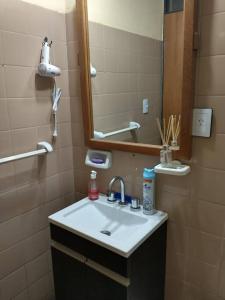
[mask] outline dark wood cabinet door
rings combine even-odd
[[[87,299],[90,300],[126,300],[127,298],[127,288],[124,286],[111,279],[91,268],[87,266],[86,274],[87,278],[87,292],[88,294]]]
[[[54,248],[52,248],[52,257],[53,265],[54,281],[56,297],[56,300],[87,300],[86,294],[87,290],[86,281],[86,267],[84,263],[80,262],[61,252]]]

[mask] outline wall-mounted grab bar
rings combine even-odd
[[[37,148],[39,149],[33,151],[19,154],[8,157],[2,158],[0,158],[0,165],[5,163],[30,157],[40,155],[44,155],[42,154],[48,153],[53,151],[53,149],[52,145],[47,142],[40,142],[37,144]]]
[[[100,132],[98,131],[94,131],[94,138],[99,139],[103,139],[110,136],[122,133],[129,131],[134,130],[141,128],[141,125],[139,123],[135,122],[129,122],[129,127],[127,128],[122,129],[115,131],[107,133]]]

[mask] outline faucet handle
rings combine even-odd
[[[116,202],[115,193],[113,192],[109,192],[108,195],[107,201],[111,203],[112,203]]]
[[[131,210],[138,211],[136,210],[140,210],[141,206],[140,208],[140,200],[137,198],[132,198],[131,201],[131,207],[130,205]]]

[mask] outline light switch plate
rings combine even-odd
[[[193,114],[192,131],[192,135],[194,136],[205,137],[209,137],[211,136],[211,132],[212,114],[213,110],[210,108],[196,108],[194,109],[193,110]]]
[[[144,100],[143,98],[143,114],[145,114],[149,113],[149,99],[145,98]]]

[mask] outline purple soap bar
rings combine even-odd
[[[93,158],[90,160],[94,163],[99,164],[103,164],[104,162],[104,160],[100,158]]]

